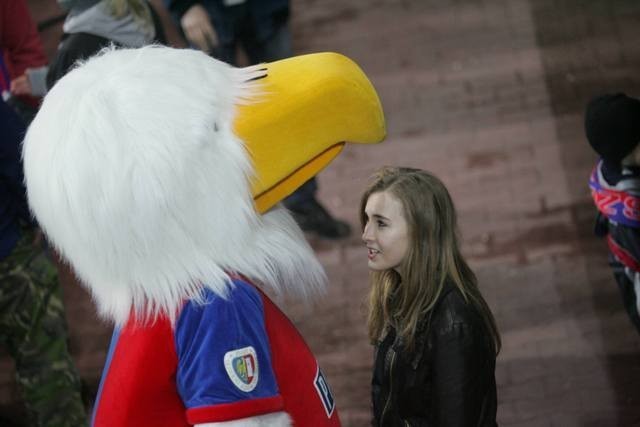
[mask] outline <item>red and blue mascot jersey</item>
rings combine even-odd
[[[204,423],[229,421],[281,411],[288,412],[295,426],[340,426],[333,396],[315,358],[294,326],[270,299],[249,282],[240,278],[233,278],[227,299],[205,290],[203,305],[190,300],[183,308],[173,329],[167,318],[160,318],[150,325],[142,325],[131,318],[123,328],[115,330],[108,354],[91,424],[96,427],[185,426]]]

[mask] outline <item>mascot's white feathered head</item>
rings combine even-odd
[[[338,54],[315,54],[238,70],[196,51],[153,46],[137,49],[108,49],[70,72],[51,89],[26,135],[23,154],[28,197],[32,211],[51,242],[93,294],[101,313],[121,325],[132,312],[146,320],[162,314],[172,318],[185,299],[198,299],[204,286],[224,296],[230,272],[241,274],[276,293],[310,294],[324,287],[324,273],[292,217],[276,203],[325,166],[342,149],[343,141],[376,142],[384,138],[384,122],[379,101],[368,80],[353,62]]]

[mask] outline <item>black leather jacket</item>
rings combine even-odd
[[[447,285],[431,315],[431,320],[425,319],[418,329],[416,348],[411,355],[406,353],[393,328],[376,348],[372,386],[372,395],[374,416],[373,425],[386,427],[405,426],[444,426],[448,427],[467,426],[496,426],[497,397],[495,378],[495,356],[490,335],[478,312],[465,302],[459,291],[452,285]]]

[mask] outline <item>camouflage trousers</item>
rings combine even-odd
[[[25,233],[10,255],[0,262],[0,342],[14,359],[16,368],[16,377],[25,401],[29,418],[29,426],[68,426],[79,427],[87,425],[87,419],[80,392],[81,383],[67,347],[67,331],[56,268],[43,249],[34,246],[32,233]]]

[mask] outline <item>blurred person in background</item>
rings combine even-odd
[[[368,265],[371,271],[371,285],[368,321],[369,337],[376,348],[372,384],[374,426],[496,426],[497,396],[495,377],[496,355],[500,347],[500,337],[492,314],[477,286],[476,278],[459,251],[454,204],[442,182],[429,173],[418,169],[388,167],[380,170],[362,197],[360,211],[364,242],[368,250]]]
[[[25,123],[16,110],[4,100],[11,99],[11,91],[19,92],[24,84],[24,94],[33,94],[26,74],[30,67],[38,68],[46,62],[36,28],[29,15],[26,1],[22,0],[0,1],[0,80],[3,96],[0,100],[0,127],[2,133],[0,147],[0,343],[15,361],[16,379],[25,402],[29,425],[38,426],[82,426],[88,424],[81,396],[81,382],[67,348],[67,331],[56,267],[48,257],[37,227],[33,221],[27,205],[21,157],[21,143],[26,130]],[[17,82],[11,80],[11,75],[17,75]]]
[[[42,46],[35,23],[31,19],[26,1],[22,0],[0,1],[0,45],[2,60],[0,67],[0,89],[3,101],[9,104],[20,116],[23,121],[28,124],[36,113],[40,101],[40,97],[44,95],[45,90],[42,77],[46,71],[47,59]]]
[[[88,59],[102,49],[111,45],[134,48],[154,43],[166,44],[166,38],[158,15],[147,0],[58,0],[59,5],[69,12],[63,25],[63,34],[58,49],[49,69],[46,79],[49,89],[80,60]]]
[[[289,25],[290,6],[288,0],[164,0],[166,6],[174,16],[189,43],[193,46],[221,60],[233,65],[238,65],[237,48],[242,47],[251,65],[288,58],[293,55],[291,36]],[[317,199],[318,184],[314,176],[283,202],[304,231],[328,239],[339,239],[350,235],[350,226],[345,222],[334,218]]]
[[[595,230],[596,235],[607,238],[609,249],[609,262],[622,297],[623,304],[633,325],[640,334],[640,303],[638,299],[640,290],[640,100],[620,93],[602,95],[592,99],[585,110],[585,129],[588,142],[600,158],[593,170],[589,182],[593,199],[598,211]]]

